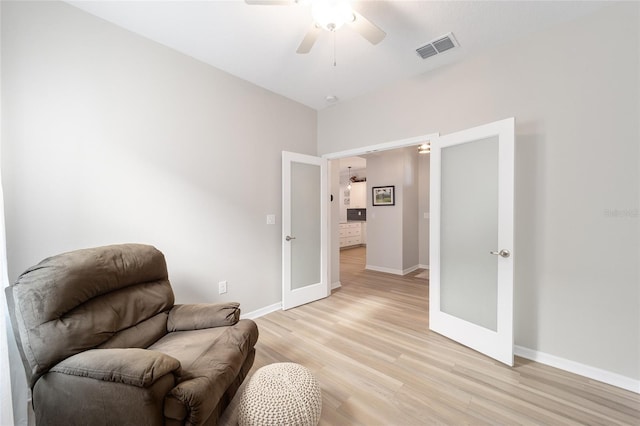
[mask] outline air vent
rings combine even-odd
[[[435,55],[439,53],[438,52],[432,44],[428,44],[426,45],[421,47],[415,50],[422,59],[424,59]]]
[[[430,57],[451,49],[455,47],[459,46],[452,33],[449,33],[436,39],[417,49],[416,50],[417,54],[423,59]]]

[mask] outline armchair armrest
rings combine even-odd
[[[218,327],[223,326],[232,326],[238,322],[240,315],[239,303],[233,302],[228,303],[206,304],[193,304],[175,305],[169,312],[167,327],[168,332],[193,330]]]
[[[145,349],[129,348],[127,349],[98,349],[88,350],[67,358],[53,367],[49,371],[75,376],[86,377],[103,381],[121,383],[145,388],[153,384],[162,377],[173,372],[178,374],[181,366],[178,360],[163,353]]]

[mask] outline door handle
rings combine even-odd
[[[292,237],[287,235],[285,238],[286,241],[290,241],[296,239],[296,237]]]
[[[499,251],[490,251],[490,254],[495,255],[499,255],[504,258],[506,258],[510,257],[510,251],[505,249],[503,249]]]

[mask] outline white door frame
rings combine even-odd
[[[371,153],[408,147],[411,146],[415,146],[417,151],[418,146],[423,143],[440,136],[438,132],[429,134],[398,140],[357,148],[336,152],[324,154],[322,157],[328,160],[334,160],[349,157],[362,155]]]
[[[417,151],[418,146],[435,138],[439,137],[439,133],[431,133],[409,138],[392,141],[331,153],[323,154],[322,158],[329,160],[336,160],[344,158],[363,155],[371,153],[409,147],[415,147]],[[330,294],[332,284],[331,280],[333,268],[339,268],[339,264],[334,266],[331,260],[333,252],[333,239],[331,234],[334,218],[331,213],[330,203],[328,208],[328,221],[329,225],[327,231],[329,233],[328,238],[329,249],[328,264],[328,278],[329,292]],[[330,176],[328,176],[328,192],[327,197],[330,197],[331,188],[330,181]]]

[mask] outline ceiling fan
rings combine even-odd
[[[306,34],[296,51],[299,55],[309,53],[315,42],[323,30],[334,32],[338,30],[342,25],[346,24],[375,46],[385,38],[386,33],[366,18],[351,8],[350,3],[346,0],[308,0],[311,4],[311,11],[314,22],[311,28]],[[283,5],[306,2],[304,0],[245,0],[245,3],[251,5]]]

